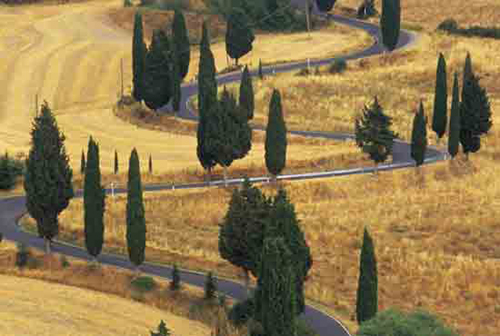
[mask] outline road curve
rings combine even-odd
[[[34,248],[43,249],[43,241],[36,236],[23,231],[16,225],[17,221],[26,211],[24,195],[0,200],[0,227],[5,239],[18,242],[22,242]],[[302,316],[317,333],[322,336],[351,336],[346,328],[333,317],[308,304]],[[375,38],[376,42],[366,50],[343,56],[346,61],[383,53],[383,49],[378,42],[379,30],[378,26],[368,23],[335,15],[325,15],[330,19],[343,24],[366,31]],[[409,144],[399,140],[395,140],[393,151],[393,163],[380,165],[378,170],[390,170],[413,166],[413,161],[410,156]],[[366,173],[374,171],[372,167],[330,171],[315,173],[284,175],[277,177],[281,180],[300,180]],[[218,291],[239,300],[245,297],[244,285],[222,278],[218,278]],[[144,191],[156,191],[160,190],[198,188],[220,185],[224,182],[219,180],[208,183],[198,183],[171,185],[161,184],[144,186]],[[53,242],[53,252],[87,260],[91,260],[85,250],[65,243]],[[183,86],[182,91],[182,102],[179,117],[187,119],[196,120],[196,116],[187,108],[187,100],[197,92],[196,83]],[[131,263],[123,257],[109,254],[101,254],[98,259],[101,263],[129,269],[133,269]],[[165,278],[170,278],[171,268],[166,266],[148,263],[144,263],[140,269],[145,273]],[[180,274],[183,282],[202,287],[205,279],[205,274],[181,269]],[[352,139],[354,135],[337,133],[292,131],[291,133],[307,136],[334,139]],[[282,72],[294,70],[306,67],[307,62],[295,62],[293,63],[263,68],[263,73]],[[426,154],[425,164],[446,159],[446,154],[430,146]],[[397,48],[401,48],[409,45],[415,41],[415,35],[402,30]],[[241,80],[241,73],[237,72],[216,77],[219,85]],[[327,65],[333,58],[315,61],[311,61],[310,66]],[[268,182],[268,177],[255,177],[250,180],[256,182]],[[227,183],[232,185],[241,183],[243,179],[230,179]],[[126,189],[114,189],[114,193],[125,193]],[[82,197],[82,191],[77,191],[75,197]],[[292,0],[296,5],[304,0]],[[108,195],[112,191],[107,189]]]

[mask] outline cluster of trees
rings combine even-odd
[[[148,108],[155,110],[167,104],[172,100],[174,110],[178,111],[180,106],[181,94],[181,84],[188,71],[190,59],[190,43],[184,17],[181,11],[175,10],[171,29],[172,33],[171,39],[164,30],[154,30],[149,48],[145,44],[143,34],[142,15],[137,11],[135,15],[132,50],[133,80],[133,88],[132,95],[136,101],[145,103]]]
[[[258,278],[257,287],[250,305],[254,308],[250,316],[262,325],[265,335],[293,335],[294,320],[305,309],[303,284],[312,265],[312,258],[293,205],[289,200],[285,190],[280,189],[275,197],[267,197],[257,188],[251,185],[247,178],[242,188],[233,191],[228,210],[220,226],[219,237],[219,252],[222,258],[243,270],[245,274],[247,293],[249,292],[249,273]]]
[[[31,132],[31,146],[26,163],[26,169],[24,177],[24,188],[26,192],[26,206],[31,217],[35,219],[39,236],[45,240],[46,253],[50,253],[51,241],[59,232],[58,215],[68,206],[70,201],[74,196],[72,181],[73,174],[64,145],[65,137],[60,131],[56,121],[46,101],[43,102],[40,115],[35,118]],[[102,249],[105,229],[103,219],[105,208],[105,191],[101,184],[99,145],[90,137],[88,146],[83,195],[84,201],[84,222],[85,242],[88,253],[96,260]],[[127,190],[127,218],[127,243],[130,260],[137,268],[144,260],[146,229],[139,160],[135,147],[130,154]]]

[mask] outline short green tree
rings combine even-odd
[[[399,38],[400,31],[401,13],[400,0],[382,0],[382,11],[380,19],[380,26],[382,37],[382,42],[388,51],[392,51],[396,48]]]
[[[403,335],[408,336],[460,336],[457,332],[447,326],[436,317],[427,312],[421,310],[417,310],[409,313],[402,312],[396,309],[391,308],[378,313],[376,316],[360,325],[357,336]]]
[[[56,121],[46,101],[41,105],[41,114],[35,118],[31,132],[31,146],[26,163],[26,169],[24,179],[24,187],[26,194],[26,205],[29,215],[36,220],[39,237],[44,238],[46,253],[50,254],[50,247],[52,239],[59,233],[58,216],[69,204],[70,199],[74,197],[74,193],[72,181],[73,174],[64,144],[65,136],[60,131]]]
[[[411,157],[415,160],[416,168],[423,164],[427,147],[427,119],[424,113],[423,105],[421,100],[418,111],[415,115],[413,121],[412,135],[411,150]]]
[[[225,39],[226,47],[226,51],[229,56],[236,61],[236,65],[238,65],[238,60],[252,50],[252,44],[255,38],[247,16],[241,8],[233,7],[227,21],[227,26]]]
[[[284,169],[286,162],[287,138],[287,130],[283,116],[280,92],[276,89],[274,89],[271,99],[269,109],[268,123],[266,128],[265,151],[265,158],[266,166],[275,181],[276,181],[278,174]]]
[[[356,309],[356,315],[358,323],[361,324],[377,315],[378,305],[378,282],[376,260],[373,242],[365,226],[360,257],[360,268],[357,292]]]
[[[130,261],[135,265],[137,271],[140,264],[142,264],[145,258],[146,230],[146,226],[144,204],[143,200],[139,158],[136,149],[134,148],[131,153],[129,164],[127,190],[126,218],[127,228],[126,234],[128,251]]]
[[[432,130],[436,133],[438,142],[446,132],[447,116],[447,83],[446,66],[446,62],[442,53],[440,53],[436,72],[436,81],[434,103],[434,108],[432,124]]]
[[[385,161],[389,155],[392,155],[393,141],[398,136],[390,128],[392,124],[392,118],[384,114],[381,106],[379,105],[377,97],[375,96],[373,104],[369,107],[365,106],[361,117],[356,118],[355,123],[355,137],[357,146],[362,149],[362,151],[368,154],[378,167],[378,164]]]
[[[116,150],[115,149],[114,164],[114,173],[115,175],[119,172],[119,168],[118,155]]]
[[[180,282],[180,278],[179,271],[177,265],[178,264],[174,264],[172,272],[172,279],[170,283],[170,288],[172,291],[176,291],[180,289],[181,285]]]
[[[105,194],[105,190],[101,184],[100,162],[99,155],[99,148],[97,143],[90,136],[88,147],[87,158],[87,162],[84,180],[84,224],[85,242],[88,253],[96,260],[101,251],[104,240],[104,228]]]
[[[86,163],[84,151],[82,148],[81,158],[80,173],[83,174],[85,173]]]
[[[166,327],[166,325],[162,319],[158,327],[158,332],[156,333],[150,330],[151,336],[170,336],[171,334],[170,330]]]
[[[152,174],[153,170],[152,158],[151,154],[149,155],[148,168],[149,174]]]
[[[457,154],[459,149],[460,123],[460,108],[458,79],[458,75],[455,71],[454,77],[453,90],[449,126],[448,147],[448,151],[453,159]]]
[[[0,158],[0,190],[7,190],[11,189],[15,186],[16,182],[16,178],[17,178],[15,170],[7,154],[1,157]]]
[[[204,298],[209,301],[215,299],[216,295],[217,288],[217,284],[216,280],[213,276],[213,272],[209,272],[206,277],[206,279],[204,289]]]
[[[262,70],[262,64],[260,58],[259,60],[258,71],[258,75],[261,81],[262,80],[264,79],[264,78]]]

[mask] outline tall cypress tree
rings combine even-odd
[[[133,81],[133,88],[132,95],[136,101],[141,101],[143,98],[143,82],[145,62],[146,55],[147,49],[143,36],[143,32],[142,15],[136,11],[134,21],[134,28],[132,50]]]
[[[41,105],[41,114],[35,118],[31,132],[31,146],[27,160],[24,181],[24,187],[26,194],[26,204],[27,210],[31,217],[35,219],[39,237],[44,238],[46,253],[50,253],[50,247],[53,237],[57,236],[59,230],[58,221],[59,213],[65,209],[69,204],[70,199],[74,196],[72,181],[73,174],[64,145],[65,137],[60,131],[56,121],[46,101]]]
[[[364,229],[363,242],[360,258],[360,271],[357,291],[356,310],[356,316],[359,324],[372,318],[376,315],[378,308],[378,283],[376,259],[373,242],[366,228]]]
[[[172,54],[171,52],[172,57],[170,61],[172,71],[171,78],[172,89],[171,87],[172,97],[172,104],[174,111],[178,112],[180,108],[181,96],[181,84],[182,78],[180,77],[180,73],[179,62],[177,61],[180,57],[177,45],[174,42],[172,45]]]
[[[105,191],[101,184],[100,162],[98,145],[90,136],[88,147],[86,171],[85,169],[84,192],[83,196],[84,200],[84,222],[85,242],[88,253],[96,259],[101,252],[104,239],[104,223],[103,219],[105,207]]]
[[[268,122],[266,130],[265,149],[265,160],[268,171],[273,175],[273,179],[276,180],[277,176],[284,168],[286,163],[287,136],[286,133],[287,131],[282,112],[281,99],[279,91],[274,88],[270,103]]]
[[[170,100],[172,96],[172,82],[170,60],[171,60],[170,51],[170,44],[166,35],[163,31],[154,30],[153,33],[152,41],[145,59],[143,97],[145,103],[148,108],[155,110],[167,104]]]
[[[454,77],[453,90],[449,126],[448,147],[448,151],[453,159],[457,154],[459,149],[460,121],[460,108],[458,79],[458,75],[455,71]]]
[[[227,21],[227,28],[225,37],[226,49],[227,54],[232,58],[236,60],[236,65],[238,65],[238,60],[252,50],[252,44],[255,38],[255,37],[249,24],[248,18],[244,11],[240,8],[232,8],[232,9]]]
[[[81,174],[84,174],[85,173],[86,163],[84,151],[82,148],[81,160],[80,171]]]
[[[380,26],[382,38],[382,42],[389,52],[395,49],[399,40],[400,28],[401,15],[400,0],[382,0],[382,12],[380,20]]]
[[[331,11],[336,1],[337,0],[316,0],[316,3],[319,11],[323,12],[327,12]]]
[[[255,295],[255,310],[254,315],[255,319],[261,323],[265,335],[273,336],[290,335],[296,335],[295,322],[296,310],[295,301],[295,297],[293,260],[290,252],[282,238],[274,237],[270,238],[265,238],[262,253],[257,289]]]
[[[177,64],[179,69],[180,83],[185,78],[188,72],[190,60],[190,43],[188,33],[186,26],[185,19],[182,11],[176,9],[174,12],[174,16],[172,24],[173,40],[173,44],[178,53],[177,60]]]
[[[146,227],[145,214],[142,191],[142,187],[140,171],[139,158],[136,149],[134,148],[131,153],[129,164],[127,190],[126,220],[127,226],[126,234],[128,251],[130,261],[135,265],[136,269],[142,264],[145,258]]]
[[[247,113],[247,119],[249,120],[253,119],[255,106],[254,101],[254,94],[251,75],[250,74],[247,66],[245,66],[243,72],[239,90],[239,106],[243,108]]]
[[[114,164],[114,174],[116,174],[119,172],[119,168],[118,157],[117,152],[115,149]]]
[[[207,149],[205,141],[209,136],[205,134],[206,132],[206,123],[209,118],[208,114],[212,105],[217,104],[217,83],[215,77],[215,71],[216,73],[214,58],[210,49],[208,32],[206,22],[203,22],[202,29],[202,36],[200,46],[200,58],[198,76],[198,105],[199,117],[197,133],[197,138],[198,142],[197,149],[197,155],[201,165],[204,169],[208,170],[210,176],[211,169],[216,165],[215,161]]]
[[[382,107],[379,105],[377,97],[375,96],[373,104],[369,107],[365,106],[361,117],[355,119],[355,130],[356,144],[361,148],[363,152],[367,153],[377,166],[380,163],[385,161],[392,152],[394,139],[398,136],[390,128],[392,124],[392,118],[386,115],[383,111]]]
[[[412,134],[411,152],[411,156],[415,161],[417,167],[423,164],[425,158],[425,154],[427,147],[427,129],[426,125],[427,123],[427,119],[424,114],[424,111],[422,102],[421,100],[418,112],[414,115]]]
[[[445,134],[447,121],[447,83],[446,66],[446,62],[442,53],[440,53],[436,72],[436,84],[435,89],[434,110],[432,124],[432,129],[436,134],[438,138],[438,143],[440,138]]]

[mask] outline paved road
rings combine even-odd
[[[43,249],[43,240],[33,235],[20,230],[16,222],[26,211],[24,196],[19,196],[0,200],[0,230],[4,235],[5,239],[24,243],[34,248]],[[348,331],[334,318],[309,305],[302,316],[320,336],[349,336]],[[413,166],[413,161],[410,157],[409,145],[401,141],[397,140],[394,145],[393,163],[381,165],[378,170],[390,170]],[[288,180],[299,180],[365,173],[373,171],[372,167],[343,170],[280,176],[279,179]],[[240,284],[224,279],[218,279],[218,286],[219,291],[238,300],[244,299],[245,295],[244,287]],[[328,18],[351,27],[365,30],[377,39],[379,32],[378,27],[368,23],[329,14]],[[155,191],[175,188],[176,189],[199,188],[220,185],[224,181],[214,181],[209,185],[205,183],[198,183],[171,185],[161,184],[144,186],[144,191]],[[196,120],[194,114],[186,108],[187,100],[197,92],[197,84],[193,84],[182,87],[182,108],[179,114],[183,118]],[[89,260],[87,253],[80,248],[56,242],[53,245],[53,251],[59,253],[78,258]],[[133,269],[128,260],[122,257],[108,254],[100,254],[99,259],[100,263],[121,267],[127,269]],[[170,267],[146,263],[141,266],[142,272],[166,278],[170,278],[171,271]],[[204,274],[185,270],[181,270],[180,274],[183,282],[202,287],[204,283]],[[354,135],[322,132],[304,132],[296,131],[290,133],[301,134],[307,136],[334,139],[352,139]],[[349,60],[380,54],[383,50],[377,42],[369,48],[343,57]],[[286,64],[264,68],[263,73],[268,74],[274,71],[278,73],[306,67],[306,62]],[[434,148],[428,148],[425,164],[445,159],[445,154]],[[401,31],[398,48],[408,46],[415,40],[415,36],[405,31]],[[219,76],[217,80],[219,85],[240,80],[241,74],[238,72]],[[323,65],[329,63],[331,59],[310,62],[311,66]],[[257,177],[250,180],[254,182],[268,182],[268,177]],[[241,183],[242,179],[231,179],[227,182],[232,185]],[[115,189],[115,193],[125,193],[126,189]],[[75,197],[81,197],[83,192],[77,191]],[[302,0],[292,0],[296,3],[303,3]],[[107,193],[112,193],[108,188]]]

